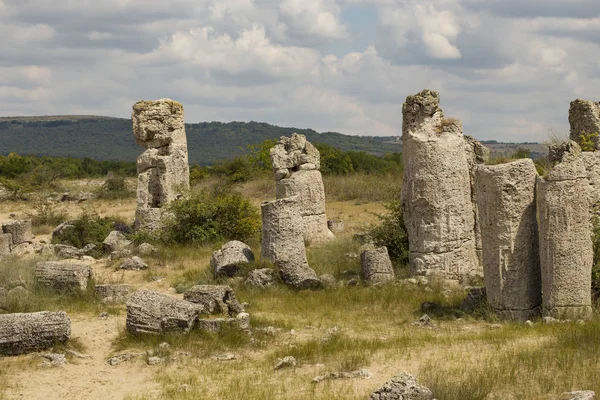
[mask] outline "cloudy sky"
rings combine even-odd
[[[462,119],[466,132],[480,139],[511,141],[541,141],[568,131],[567,115],[569,102],[577,97],[600,101],[600,0],[52,0],[0,0],[0,116],[67,114],[89,114],[128,117],[133,103],[140,99],[172,98],[184,104],[187,121],[262,121],[278,125],[364,135],[400,135],[401,105],[406,96],[426,88],[439,90],[446,115]]]

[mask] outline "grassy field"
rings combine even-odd
[[[38,258],[0,260],[0,287],[18,280],[24,281],[31,294],[10,303],[8,311],[66,310],[73,320],[73,335],[78,351],[94,356],[89,360],[71,359],[69,366],[42,368],[32,355],[0,358],[0,398],[42,398],[215,399],[363,399],[394,375],[402,371],[415,374],[421,383],[431,388],[438,400],[513,399],[555,400],[562,392],[585,389],[600,392],[600,322],[598,318],[584,324],[573,322],[549,325],[536,321],[533,326],[499,322],[489,313],[471,315],[461,312],[458,307],[467,291],[451,282],[433,280],[426,284],[412,284],[400,278],[393,284],[376,287],[344,285],[359,274],[359,261],[345,254],[359,252],[359,245],[352,241],[352,235],[377,222],[377,217],[399,189],[400,177],[326,177],[327,216],[344,219],[346,228],[333,242],[308,249],[309,264],[320,274],[332,274],[342,284],[320,291],[294,291],[280,285],[262,290],[245,288],[241,277],[216,282],[209,267],[210,254],[218,245],[161,247],[159,253],[146,259],[151,268],[143,272],[117,270],[117,263],[100,260],[93,264],[97,282],[124,282],[176,296],[197,283],[225,283],[231,286],[251,316],[252,332],[248,334],[233,329],[212,335],[193,331],[190,335],[176,335],[135,337],[126,331],[124,306],[107,307],[98,302],[90,291],[58,294],[46,292],[34,284],[32,270]],[[83,208],[132,221],[135,205],[134,198],[68,204],[64,212],[76,216]],[[273,181],[264,179],[237,187],[256,204],[275,197]],[[332,372],[368,369],[371,378],[339,379],[314,383],[312,378]],[[420,308],[425,301],[438,303],[440,312],[432,316],[435,327],[419,327],[412,324],[422,315]],[[22,215],[31,211],[31,203],[0,203],[0,217],[6,220],[11,213]],[[132,360],[113,367],[105,363],[110,356],[124,353],[140,354]],[[275,370],[275,362],[286,356],[296,357],[297,367]],[[149,355],[161,356],[165,362],[155,366],[146,365]],[[235,359],[221,362],[216,356],[231,352]],[[96,318],[102,311],[111,314],[106,322]],[[398,266],[399,277],[407,276],[406,267]],[[34,388],[44,384],[44,393]],[[37,239],[46,237],[42,230]],[[255,255],[261,252],[254,246]]]

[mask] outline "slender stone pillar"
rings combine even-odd
[[[538,175],[532,159],[523,159],[499,165],[478,166],[475,173],[476,191],[476,200],[479,212],[479,224],[482,233],[484,278],[488,302],[502,319],[524,321],[539,315],[541,303],[541,283],[535,198],[536,182]]]
[[[572,141],[550,148],[549,160],[554,166],[546,178],[538,178],[537,203],[538,212],[540,257],[542,277],[543,314],[557,318],[588,318],[592,315],[591,300],[591,270],[593,262],[593,247],[592,243],[588,193],[589,186],[580,148],[575,142]]]

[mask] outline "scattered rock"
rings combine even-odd
[[[324,274],[319,277],[319,278],[325,287],[330,288],[337,286],[337,281],[333,275],[328,274]]]
[[[125,353],[123,354],[122,354],[110,357],[107,361],[108,365],[115,366],[127,361],[129,361],[141,355],[140,353]]]
[[[152,357],[148,357],[147,364],[147,365],[152,366],[162,364],[164,361],[164,359],[159,357],[153,356]]]
[[[575,391],[561,394],[560,400],[596,400],[596,395],[594,391],[589,391],[586,390],[582,391]]]
[[[240,313],[234,318],[226,318],[204,319],[198,318],[196,325],[196,329],[204,331],[213,333],[217,333],[226,328],[233,328],[243,330],[250,330],[250,318],[249,314],[245,313]]]
[[[374,391],[369,398],[369,400],[434,400],[433,394],[429,388],[419,385],[415,377],[407,373],[402,372],[387,382],[380,388]]]
[[[35,248],[33,244],[28,242],[24,242],[24,243],[17,244],[12,246],[11,251],[12,255],[17,256],[22,256],[35,254]]]
[[[332,219],[327,221],[327,225],[330,231],[334,233],[342,233],[345,229],[344,225],[344,221],[338,218],[334,219]]]
[[[96,285],[95,290],[96,295],[102,302],[107,303],[125,303],[129,297],[135,290],[132,285],[124,284],[109,284],[107,285]]]
[[[128,240],[122,232],[114,230],[109,233],[109,234],[102,243],[104,251],[109,254],[113,252],[116,252],[127,249],[132,243],[130,240]]]
[[[274,275],[275,271],[270,268],[265,268],[261,269],[256,269],[251,271],[248,276],[245,282],[246,286],[262,289],[273,285],[275,281]]]
[[[169,349],[171,347],[169,343],[165,342],[164,342],[160,344],[159,343],[159,348],[162,349]]]
[[[61,244],[55,244],[53,246],[56,256],[62,259],[79,259],[83,257],[84,251],[73,246]]]
[[[553,324],[557,324],[561,322],[560,321],[550,316],[547,316],[542,318],[543,323],[549,325]]]
[[[372,376],[369,370],[363,369],[347,372],[332,372],[326,375],[318,376],[311,380],[315,383],[319,383],[325,380],[344,379],[354,379],[359,378],[364,379],[368,379]]]
[[[8,234],[0,234],[0,258],[7,257],[11,255],[12,235],[7,233]]]
[[[129,249],[125,249],[118,251],[114,251],[110,253],[108,259],[111,261],[117,260],[130,257],[132,256],[132,251]]]
[[[279,369],[296,367],[297,363],[296,359],[292,356],[287,356],[282,359],[279,359],[274,367],[275,370],[279,370]]]
[[[194,303],[199,304],[203,306],[203,313],[208,314],[224,314],[234,316],[244,312],[244,309],[237,300],[231,287],[222,285],[198,285],[193,287],[184,293],[184,300]]]
[[[43,286],[56,290],[69,290],[73,289],[86,290],[89,282],[93,277],[93,270],[89,265],[65,261],[50,261],[46,262],[40,262],[35,265],[35,275],[37,282]]]
[[[236,356],[232,353],[224,353],[220,354],[216,354],[211,356],[211,359],[217,361],[228,361],[235,360],[236,358]]]
[[[66,343],[70,337],[71,331],[71,322],[65,312],[38,312],[30,313],[0,314],[0,354],[11,355],[15,355],[48,349],[58,343]]]
[[[222,246],[220,250],[213,252],[210,264],[213,270],[214,276],[235,276],[239,268],[240,264],[247,263],[254,261],[254,255],[250,247],[241,241],[234,240],[226,243]]]
[[[361,253],[361,271],[363,279],[368,283],[371,284],[385,283],[393,281],[395,277],[394,271],[389,257],[387,248],[384,246],[370,250],[363,250]]]
[[[105,320],[109,318],[109,316],[108,312],[103,312],[99,314],[98,319],[103,320]]]
[[[32,225],[31,220],[18,220],[7,222],[2,224],[2,229],[3,233],[12,235],[12,245],[15,246],[27,242],[32,242],[33,238],[32,229]]]
[[[415,326],[424,328],[437,329],[437,326],[433,323],[431,318],[426,314],[422,315],[417,321],[413,322],[412,325]]]
[[[62,366],[66,364],[67,364],[67,362],[64,354],[47,353],[49,354],[44,354],[42,357],[47,360],[42,363],[42,366],[47,367]]]
[[[139,255],[144,256],[150,256],[158,253],[158,249],[154,246],[148,243],[143,243],[138,246],[136,250]]]
[[[136,271],[148,269],[148,265],[140,258],[138,256],[134,256],[130,258],[128,258],[120,265],[120,269],[125,270],[134,270]]]

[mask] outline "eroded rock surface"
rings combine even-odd
[[[299,196],[300,212],[304,220],[304,238],[306,243],[325,241],[334,237],[333,233],[328,228],[325,210],[325,192],[320,169],[320,153],[303,135],[295,133],[290,137],[281,137],[278,143],[270,150],[270,154],[276,183],[276,193],[277,199]]]
[[[481,166],[476,169],[476,197],[483,242],[483,255],[484,277],[488,301],[501,318],[523,321],[534,318],[538,314],[541,303],[541,282],[535,197],[536,183],[538,175],[532,159],[522,159],[505,164]]]
[[[241,241],[234,240],[226,243],[222,246],[220,250],[213,252],[210,263],[215,276],[223,275],[228,276],[235,276],[240,264],[247,263],[254,261],[254,255],[250,247]]]
[[[403,106],[403,144],[404,172],[402,198],[402,205],[410,246],[410,265],[413,273],[424,275],[437,275],[452,279],[460,279],[481,273],[476,244],[475,227],[475,208],[472,201],[471,178],[471,165],[476,153],[474,145],[469,146],[462,133],[462,125],[459,120],[445,118],[439,106],[439,92],[425,90],[415,95],[408,96]]]
[[[17,245],[27,242],[33,241],[32,226],[31,220],[17,220],[15,221],[7,222],[2,224],[2,231],[6,234],[10,234],[12,237],[12,245],[16,246]]]
[[[179,331],[186,333],[190,331],[194,326],[198,317],[203,310],[201,305],[178,299],[167,295],[145,290],[139,290],[130,297],[126,304],[127,313],[126,324],[127,329],[132,333],[137,334],[143,333],[154,334],[160,334]]]
[[[385,246],[374,249],[366,249],[361,252],[361,271],[363,279],[369,284],[386,283],[394,280],[395,275],[387,248]]]
[[[130,296],[135,290],[133,286],[128,284],[109,284],[105,285],[95,285],[95,293],[98,298],[103,302],[108,303],[125,303]]]
[[[592,315],[591,302],[591,271],[593,260],[588,192],[589,188],[586,171],[580,148],[575,142],[572,141],[550,147],[549,160],[553,167],[545,178],[538,178],[537,193],[537,204],[539,227],[539,242],[543,297],[542,301],[544,314],[556,318],[588,318]]]
[[[197,285],[188,290],[184,295],[184,300],[203,306],[203,312],[209,314],[226,314],[231,316],[235,316],[245,311],[241,305],[237,300],[231,287],[223,285]]]
[[[420,385],[413,375],[403,372],[398,375],[393,377],[390,381],[386,382],[382,387],[373,392],[369,398],[369,400],[434,400],[434,396],[430,389]]]
[[[65,312],[37,312],[33,313],[0,314],[0,354],[11,355],[15,355],[44,350],[52,347],[57,343],[66,343],[70,337],[71,331],[71,322]]]
[[[578,143],[581,143],[581,135],[600,134],[600,102],[596,102],[579,99],[576,99],[570,103],[569,113],[570,133],[570,139]],[[596,149],[600,149],[599,138],[595,137],[593,139]]]
[[[274,263],[281,272],[282,278],[285,283],[297,289],[318,288],[323,287],[316,273],[308,264],[304,241],[304,227],[298,197],[294,196],[261,204],[262,220],[262,257]]]
[[[64,261],[50,261],[46,262],[40,262],[35,265],[35,278],[40,285],[56,290],[70,290],[74,289],[86,291],[89,281],[93,278],[93,269],[87,264]]]
[[[170,99],[161,99],[156,101],[141,101],[134,104],[132,113],[133,131],[137,143],[147,149],[137,159],[138,185],[137,193],[136,228],[146,229],[150,231],[160,229],[162,225],[162,215],[161,208],[172,201],[182,196],[183,193],[189,190],[189,172],[187,142],[185,131],[183,106],[179,103]]]

